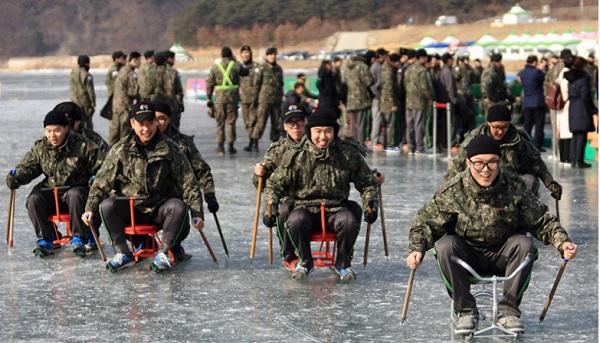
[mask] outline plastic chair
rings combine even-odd
[[[321,233],[315,233],[311,234],[310,239],[311,243],[313,242],[320,243],[319,250],[315,250],[311,251],[315,268],[335,267],[336,245],[336,233],[326,231],[325,203],[321,202],[320,208],[321,216]]]
[[[116,197],[115,200],[129,200],[130,218],[131,225],[124,228],[124,232],[132,247],[134,260],[137,262],[141,259],[145,258],[154,257],[162,243],[157,234],[159,227],[153,224],[136,224],[134,206],[136,200],[143,199],[146,197]],[[139,240],[135,240],[136,236],[145,236],[143,241],[140,243]],[[139,244],[137,247],[134,245],[137,243]]]
[[[55,214],[49,216],[48,219],[50,222],[55,234],[55,238],[52,244],[60,246],[66,245],[70,243],[72,236],[72,232],[70,222],[70,215],[66,213],[61,213],[60,211],[59,192],[70,188],[70,186],[56,186],[58,187],[46,188],[42,188],[41,191],[52,191],[55,207]],[[58,229],[58,223],[65,223],[66,233],[62,234]]]

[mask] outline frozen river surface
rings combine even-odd
[[[192,232],[183,245],[194,257],[171,272],[158,275],[148,271],[148,261],[117,274],[108,273],[97,257],[80,259],[65,248],[53,257],[41,260],[31,254],[36,238],[23,204],[32,185],[20,188],[17,193],[15,228],[15,247],[9,256],[5,244],[0,244],[0,341],[77,342],[92,341],[119,342],[436,342],[452,340],[449,313],[449,301],[430,253],[417,273],[408,321],[401,327],[400,318],[408,273],[405,261],[409,224],[414,214],[432,195],[444,174],[445,161],[425,157],[402,155],[369,154],[368,164],[386,173],[384,199],[391,254],[389,263],[384,256],[379,221],[372,228],[369,266],[363,270],[362,260],[365,232],[364,223],[356,247],[355,268],[359,278],[351,284],[341,284],[330,270],[318,270],[304,283],[294,282],[278,263],[270,268],[267,262],[266,228],[261,227],[255,261],[251,263],[248,256],[255,192],[250,180],[253,165],[260,160],[267,143],[263,138],[260,155],[241,152],[242,145],[247,143],[240,118],[238,122],[239,152],[235,157],[214,155],[214,121],[206,116],[204,105],[188,101],[183,118],[182,132],[195,135],[196,143],[213,170],[221,209],[219,215],[231,255],[227,260],[221,246],[213,219],[208,216],[205,231],[219,259],[218,267],[212,262],[197,232]],[[580,248],[579,257],[569,265],[543,326],[537,320],[560,263],[558,252],[540,244],[540,258],[535,264],[532,281],[522,303],[523,319],[528,332],[518,340],[524,342],[598,342],[598,290],[597,165],[587,170],[574,170],[555,163],[545,157],[550,169],[564,187],[561,214],[562,222]],[[57,102],[68,99],[67,75],[63,73],[1,75],[0,116],[0,174],[7,172],[42,134],[42,118]],[[106,101],[106,91],[101,73],[95,73],[99,108]],[[0,215],[5,215],[8,191],[3,183],[0,189]],[[96,130],[107,137],[107,121],[95,116]],[[545,188],[540,196],[545,203],[554,204]],[[6,217],[0,219],[3,238]],[[113,251],[106,247],[109,257]]]

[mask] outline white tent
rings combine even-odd
[[[180,44],[176,42],[176,43],[173,44],[169,50],[170,50],[175,53],[175,56],[177,60],[182,61],[186,61],[191,60],[190,56],[186,51]]]
[[[453,36],[450,35],[448,36],[442,40],[443,43],[450,44],[459,42],[461,41],[457,38]]]
[[[509,12],[505,13],[502,18],[502,23],[506,25],[516,25],[522,23],[530,22],[532,19],[531,13],[522,8],[518,3],[511,8]]]
[[[437,43],[437,41],[430,36],[425,36],[424,39],[423,37],[419,43],[420,46],[428,46],[428,45]]]

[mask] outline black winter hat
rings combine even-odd
[[[64,102],[57,104],[53,110],[58,111],[64,113],[67,117],[67,118],[71,123],[74,121],[81,121],[82,119],[82,111],[80,107],[76,104],[73,102],[68,101],[70,102]]]
[[[240,50],[240,52],[246,51],[250,51],[248,52],[252,53],[252,50],[250,46],[248,45],[243,45]]]
[[[469,159],[474,156],[484,154],[494,154],[501,157],[501,149],[499,144],[492,137],[485,135],[478,135],[470,141],[466,148],[467,152],[467,158]]]
[[[334,136],[338,137],[337,136],[339,131],[339,125],[337,121],[337,113],[327,108],[318,108],[316,111],[309,115],[306,127],[307,135],[310,140],[310,131],[312,127],[316,127],[320,126],[327,127],[334,127]]]
[[[148,50],[143,53],[143,56],[147,59],[154,56],[155,53],[154,50]]]
[[[273,47],[269,47],[266,51],[265,55],[277,54],[278,52],[277,48]]]
[[[417,50],[416,55],[417,58],[426,57],[428,56],[427,51],[425,49],[421,48]]]
[[[116,51],[112,53],[112,59],[113,61],[119,58],[126,57],[126,54],[122,51]]]
[[[67,116],[64,112],[53,109],[45,116],[44,121],[43,123],[45,127],[49,125],[53,125],[68,126],[69,122]]]
[[[165,114],[170,117],[171,115],[171,111],[170,106],[166,103],[162,101],[158,100],[156,100],[151,103],[152,107],[155,112],[160,112]]]
[[[129,117],[130,119],[134,119],[140,123],[146,120],[151,120],[155,119],[155,112],[152,103],[144,100],[142,100],[135,105],[133,111],[130,112]]]
[[[490,57],[490,61],[495,62],[501,62],[503,57],[501,53],[493,53]]]
[[[488,114],[486,119],[488,122],[501,121],[511,121],[511,112],[509,108],[505,105],[501,104],[497,104],[492,106],[488,109]]]
[[[155,56],[155,64],[161,66],[159,65],[164,65],[166,62],[167,57],[166,52],[162,51],[158,51],[160,52],[156,52],[154,56]]]
[[[80,55],[79,57],[78,55],[77,64],[81,67],[88,66],[90,63],[90,57],[86,55]]]
[[[230,47],[226,46],[222,48],[221,53],[221,57],[224,58],[231,58],[233,57],[233,53]]]

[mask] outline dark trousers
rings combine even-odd
[[[293,206],[293,200],[286,200],[279,205],[277,223],[277,232],[280,245],[280,249],[281,257],[286,260],[289,261],[296,257],[293,244],[290,237],[287,232],[285,224],[288,218]]]
[[[52,191],[43,191],[37,186],[31,192],[26,201],[26,206],[31,221],[34,227],[38,239],[53,240],[57,238],[51,222],[49,220],[49,216],[56,214],[54,198]],[[72,187],[65,191],[59,198],[59,207],[61,213],[68,213],[70,217],[70,225],[74,236],[79,236],[85,239],[91,234],[88,227],[82,222],[81,217],[85,210],[85,205],[89,191],[89,187]]]
[[[361,212],[360,207],[350,204],[336,213],[326,213],[326,228],[336,233],[336,247],[337,251],[335,264],[337,268],[346,268],[351,266],[351,262],[353,247],[360,229],[360,218]],[[300,258],[300,264],[311,269],[314,265],[311,252],[310,237],[311,233],[321,232],[321,217],[320,213],[312,213],[304,208],[296,208],[290,214],[287,221],[287,227],[291,238]]]
[[[571,161],[570,147],[571,143],[571,139],[559,139],[558,142],[558,146],[560,162],[565,162],[570,163]]]
[[[476,271],[480,274],[509,275],[521,264],[529,253],[534,258],[536,251],[531,238],[524,235],[516,235],[509,237],[503,245],[492,248],[483,248],[470,245],[464,239],[454,235],[446,235],[435,243],[435,248],[437,255],[437,260],[444,277],[450,284],[449,292],[454,301],[454,310],[459,313],[478,313],[475,299],[470,292],[469,273],[459,265],[451,261],[451,256],[455,256],[465,261]],[[499,303],[499,312],[520,317],[521,312],[518,307],[521,301],[524,292],[529,284],[530,275],[533,265],[532,261],[525,268],[512,279],[504,282],[503,297]]]
[[[531,137],[532,133],[532,129],[535,125],[535,131],[534,142],[537,148],[543,148],[544,136],[545,112],[545,108],[523,108],[522,111],[524,119],[524,124],[523,128]]]
[[[570,154],[572,162],[583,162],[584,160],[585,147],[587,142],[587,132],[573,132],[570,147]]]
[[[167,253],[172,247],[178,245],[188,236],[190,229],[188,211],[188,207],[182,200],[175,198],[170,198],[157,209],[155,213],[151,214],[144,213],[134,208],[136,224],[152,224],[156,225],[163,230],[161,252]],[[100,206],[100,213],[105,226],[108,230],[113,247],[116,253],[130,254],[130,252],[124,232],[124,228],[131,225],[129,204],[128,201],[118,201],[113,198],[108,198],[103,200]]]

